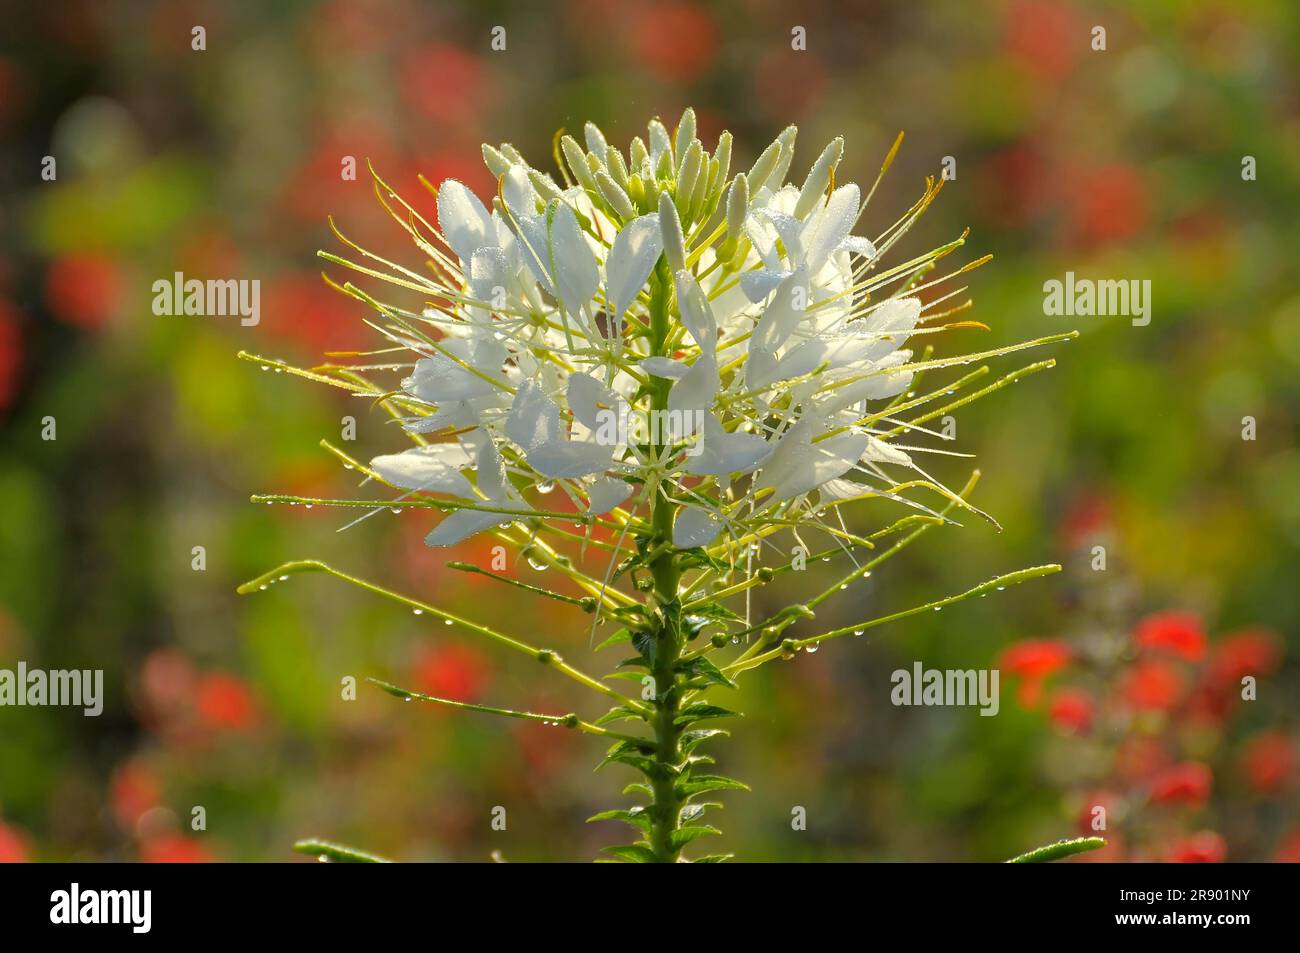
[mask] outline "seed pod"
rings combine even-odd
[[[636,210],[627,194],[613,179],[609,174],[602,169],[594,171],[594,177],[601,194],[620,218],[626,222],[636,217]]]
[[[676,208],[669,194],[665,193],[660,196],[658,207],[664,252],[670,268],[674,274],[685,268],[685,245],[681,222]]]
[[[677,127],[674,142],[674,149],[677,160],[679,170],[684,163],[686,153],[696,136],[696,117],[693,108],[687,107],[684,111]]]
[[[837,137],[825,149],[814,164],[800,191],[793,214],[795,218],[801,219],[811,212],[829,184],[831,173],[842,157],[844,145],[843,137]]]
[[[494,177],[499,178],[510,170],[511,163],[500,151],[485,143],[482,146],[482,153],[485,164]]]

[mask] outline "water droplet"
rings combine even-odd
[[[839,589],[842,591],[842,590],[846,590],[849,584],[845,583],[840,585]]]
[[[423,614],[424,610],[420,608],[414,608],[412,611],[413,615],[419,616]]]
[[[934,608],[933,606],[933,611],[937,611],[935,612],[941,611],[942,607],[940,606],[935,606]]]
[[[260,369],[264,372],[270,371],[270,367],[266,365],[262,365]]]
[[[259,590],[264,591],[269,587],[265,584],[264,584],[259,587]]]
[[[1004,591],[1006,587],[1004,586],[1000,586],[996,587],[997,591]]]
[[[279,580],[282,581],[287,580],[289,577],[288,573],[283,575],[279,576]]]
[[[400,514],[402,509],[401,507],[390,507],[390,512],[396,514]]]
[[[539,482],[536,487],[538,492],[541,494],[550,494],[555,488],[555,483],[550,481],[546,481],[544,482]]]
[[[353,465],[349,463],[343,463],[344,469],[350,470],[355,469]]]
[[[864,629],[856,629],[852,632],[855,637],[859,637],[863,635],[865,631]]]
[[[820,647],[818,643],[811,643],[803,647],[805,651],[809,654],[815,654]]]
[[[312,509],[314,504],[310,503],[305,503],[304,505],[306,509]]]
[[[451,619],[446,619],[444,624],[449,626],[453,624],[453,620]]]
[[[401,697],[404,702],[411,702],[414,697],[408,694]]]

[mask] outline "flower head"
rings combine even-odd
[[[891,413],[919,370],[970,359],[918,360],[907,343],[946,327],[926,323],[942,316],[918,294],[936,281],[920,281],[960,240],[885,269],[880,258],[911,226],[940,189],[933,179],[908,215],[873,240],[854,233],[867,203],[858,185],[836,181],[845,143],[837,138],[821,150],[799,185],[788,182],[797,130],[786,128],[747,171],[731,175],[732,136],[724,132],[710,153],[696,136],[694,114],[688,109],[672,134],[656,119],[624,155],[587,123],[583,144],[565,135],[556,144],[562,182],[529,164],[511,145],[483,146],[484,159],[499,185],[487,204],[459,182],[447,179],[436,191],[436,227],[379,180],[379,196],[429,258],[433,278],[400,266],[384,278],[432,299],[418,312],[382,303],[350,285],[344,288],[383,316],[382,332],[412,359],[392,402],[418,446],[372,459],[370,474],[398,489],[460,501],[426,539],[443,547],[540,509],[536,496],[559,488],[587,523],[626,504],[632,509],[659,493],[678,503],[671,542],[683,550],[712,544],[723,531],[740,537],[760,518],[819,520],[824,509],[867,496],[889,496],[933,515],[933,510],[896,492],[902,480],[970,508],[921,469],[914,457],[929,448],[902,445],[894,437],[924,428],[902,424]]]

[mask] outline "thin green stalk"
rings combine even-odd
[[[671,863],[677,861],[681,849],[672,843],[679,824],[681,801],[676,792],[675,770],[681,759],[680,744],[681,729],[675,724],[681,701],[675,669],[682,650],[678,588],[680,573],[671,543],[675,506],[661,486],[655,489],[652,500],[652,528],[661,548],[650,564],[659,619],[654,659],[651,674],[655,688],[654,711],[651,721],[655,737],[655,757],[660,769],[651,780],[652,793],[650,844],[657,862]],[[668,315],[671,280],[666,262],[661,258],[653,280],[650,307],[652,354],[665,355],[669,323]],[[651,399],[653,411],[665,411],[668,405],[669,381],[655,377]],[[660,434],[656,434],[652,453],[657,460],[661,455]]]

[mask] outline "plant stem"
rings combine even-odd
[[[675,506],[657,486],[652,501],[652,526],[660,551],[650,564],[659,623],[651,674],[655,688],[654,713],[651,720],[655,735],[655,757],[660,769],[650,781],[654,797],[651,809],[650,843],[657,862],[676,863],[680,850],[672,842],[679,824],[681,801],[675,789],[677,767],[681,759],[679,742],[681,730],[675,723],[680,704],[675,668],[682,651],[681,616],[678,592],[680,570],[675,561],[676,552],[671,542]],[[665,356],[669,325],[668,315],[671,280],[666,262],[661,258],[652,281],[650,307],[652,354]],[[666,411],[671,382],[661,378],[652,378],[651,404],[654,411]],[[660,428],[654,427],[653,454],[657,461],[662,452]]]

